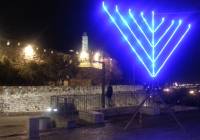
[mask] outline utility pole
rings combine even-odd
[[[102,62],[102,91],[101,100],[102,108],[105,108],[105,62]]]
[[[105,83],[106,85],[105,78],[106,72],[105,68],[105,64],[103,54],[102,56],[102,60],[104,61],[91,61],[93,62],[100,63],[102,65],[101,76],[101,87],[102,91],[101,98],[101,107],[104,108],[105,108]]]

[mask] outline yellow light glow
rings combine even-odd
[[[35,53],[32,46],[31,45],[27,45],[24,49],[24,53],[25,59],[29,60],[33,60]]]
[[[16,44],[19,46],[22,44],[19,42]]]
[[[85,61],[89,60],[89,54],[87,52],[83,51],[80,53],[80,59],[81,61]]]
[[[93,59],[95,60],[93,61],[100,61],[101,54],[98,52],[97,51],[94,55]]]
[[[10,42],[8,40],[6,44],[8,46],[10,46]]]

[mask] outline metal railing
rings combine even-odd
[[[101,108],[101,94],[87,94],[83,95],[65,95],[55,96],[51,96],[51,106],[53,107],[57,107],[59,103],[73,103],[75,106],[77,110],[82,111],[88,110],[99,109]],[[128,93],[119,92],[114,94],[113,93],[112,100],[112,107],[121,107],[138,105],[140,103],[140,99],[144,97],[144,95],[139,93],[128,92]],[[107,104],[107,100],[105,96],[106,102],[106,106]]]

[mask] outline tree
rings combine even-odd
[[[72,58],[70,56],[69,58],[65,60],[63,57],[63,55],[52,55],[54,56],[47,57],[45,58],[44,63],[38,64],[36,62],[32,61],[29,63],[23,64],[25,65],[21,67],[19,73],[20,75],[23,79],[25,84],[38,85],[42,85],[47,84],[51,81],[55,83],[55,84],[59,84],[63,83],[64,80],[72,77],[75,75],[77,67],[76,63],[74,63]]]
[[[0,49],[0,84],[3,85],[46,85],[51,81],[55,82],[56,83],[63,83],[64,79],[69,79],[75,76],[77,72],[78,68],[78,58],[74,55],[66,55],[62,53],[55,52],[51,53],[46,52],[44,53],[43,49],[37,49],[37,56],[38,57],[33,60],[25,60],[22,54],[21,53],[23,49],[24,48],[14,47],[10,48],[6,47]]]
[[[49,79],[46,74],[46,72],[43,64],[38,64],[34,62],[30,62],[32,63],[28,63],[21,67],[20,71],[19,69],[19,74],[21,78],[22,76],[23,82],[24,84],[31,85],[43,85],[48,83],[48,79]]]
[[[58,54],[54,55],[45,60],[46,62],[44,66],[48,75],[50,81],[54,81],[56,84],[59,83],[63,83],[64,80],[69,79],[75,76],[77,72],[78,68],[78,62],[77,58],[71,55],[61,55]]]
[[[18,70],[15,69],[10,62],[9,59],[5,58],[4,58],[3,62],[0,62],[0,84],[3,85],[11,85],[20,84],[22,81],[21,77],[18,74]]]

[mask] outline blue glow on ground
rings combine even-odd
[[[135,29],[131,28],[132,27],[120,12],[118,6],[115,7],[115,12],[119,17],[120,20],[125,26],[128,31],[124,32],[124,28],[119,26],[119,21],[117,18],[117,22],[115,19],[110,13],[104,2],[102,4],[104,10],[117,28],[132,50],[143,65],[144,67],[147,71],[150,76],[154,78],[158,75],[165,65],[168,60],[187,34],[191,27],[190,23],[187,28],[182,34],[180,38],[176,36],[176,41],[173,41],[173,47],[170,51],[169,49],[169,54],[165,53],[165,55],[163,55],[169,44],[175,37],[175,35],[182,24],[183,22],[180,18],[178,25],[174,26],[176,22],[172,19],[171,24],[170,23],[166,29],[165,20],[164,16],[159,23],[159,24],[155,25],[156,23],[155,16],[156,16],[154,11],[151,12],[151,25],[149,22],[145,17],[143,12],[140,13],[141,20],[143,21],[144,25],[143,25],[137,21],[133,14],[132,13],[131,9],[129,9],[129,16],[137,27],[139,31],[144,37],[148,44],[144,45],[144,41],[139,38],[135,33]],[[132,44],[131,39],[126,36],[131,33],[131,38],[132,36],[143,51],[145,55],[144,56],[142,52],[138,52],[136,46]],[[148,37],[147,32],[146,34],[143,26],[145,25],[151,33],[151,37]],[[157,31],[162,31],[163,30],[165,31],[161,34],[157,40],[156,36],[155,38]],[[150,53],[147,48],[150,46],[151,49]],[[162,61],[158,58],[162,57]],[[169,35],[167,35],[171,32],[169,31],[173,32]],[[165,43],[162,46],[161,43]],[[160,48],[160,51],[157,50]],[[148,58],[148,62],[147,60],[146,58]],[[163,26],[162,30],[161,29]]]

